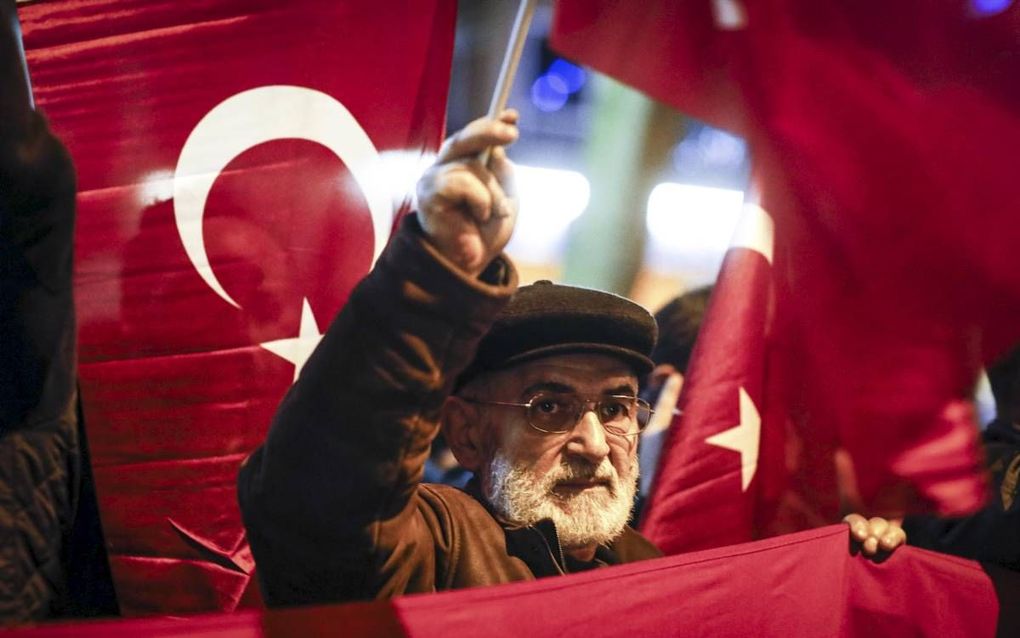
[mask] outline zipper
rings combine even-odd
[[[555,531],[555,527],[553,525],[553,533],[556,539],[556,551],[554,552],[551,544],[545,533],[536,526],[529,526],[542,540],[554,563],[559,575],[567,575],[566,565],[561,544]]]

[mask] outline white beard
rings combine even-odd
[[[592,544],[607,544],[622,532],[629,517],[637,487],[638,476],[636,459],[632,463],[627,476],[622,480],[607,457],[597,468],[582,459],[564,460],[544,476],[538,477],[529,465],[514,462],[500,449],[493,458],[485,486],[486,497],[498,513],[509,522],[521,525],[532,525],[547,517],[554,522],[561,546],[565,548],[583,547]],[[553,491],[557,484],[564,481],[593,478],[607,481],[609,485],[588,489],[574,495],[566,496]]]

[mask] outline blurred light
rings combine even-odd
[[[1008,8],[1012,4],[1012,0],[971,0],[971,6],[974,12],[980,16],[990,16],[1000,13]]]
[[[747,24],[747,16],[743,6],[736,0],[713,0],[712,5],[716,26],[723,30],[739,30],[745,28]]]
[[[540,110],[546,112],[558,111],[566,104],[569,94],[566,83],[558,76],[546,74],[536,79],[531,88],[531,95],[534,105]]]
[[[520,200],[520,209],[518,219],[511,242],[507,247],[508,252],[515,257],[531,261],[554,260],[558,258],[557,252],[564,242],[569,225],[582,214],[589,202],[591,189],[588,179],[576,171],[515,165],[517,189]]]
[[[139,182],[138,201],[143,208],[161,203],[169,200],[173,197],[174,189],[174,173],[170,170],[158,170],[145,175]]]
[[[572,94],[578,91],[585,83],[587,78],[585,72],[582,68],[563,59],[557,58],[549,67],[547,74],[552,77],[557,77],[561,79],[568,93]]]
[[[388,194],[394,213],[406,202],[413,199],[417,182],[422,175],[435,161],[435,154],[416,151],[391,150],[379,152],[378,163],[370,166],[366,172],[368,183],[360,185],[367,191],[376,192],[376,189],[384,191]]]
[[[580,172],[567,170],[516,165],[516,176],[520,205],[519,224],[541,228],[565,228],[582,214],[589,201],[590,195],[590,183]]]
[[[714,165],[738,165],[742,163],[746,154],[746,144],[743,139],[721,130],[713,129],[704,131],[703,146],[707,162]]]
[[[674,166],[681,171],[688,169],[698,170],[707,169],[734,168],[742,165],[746,157],[746,142],[741,138],[722,130],[705,127],[686,137],[677,146],[673,155]]]
[[[702,284],[713,280],[742,214],[744,195],[742,191],[674,183],[660,183],[652,191],[648,201],[646,223],[649,234],[649,259],[653,266],[670,268],[680,264],[691,273],[690,278]]]

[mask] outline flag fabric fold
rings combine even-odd
[[[761,202],[776,221],[775,311],[768,339],[771,365],[790,373],[781,386],[789,431],[802,448],[787,459],[791,502],[811,485],[835,485],[832,453],[844,448],[864,508],[887,515],[922,509],[961,514],[980,508],[986,494],[969,397],[981,365],[1020,338],[1020,273],[1009,257],[1020,237],[1011,157],[1020,140],[1020,92],[1015,79],[1020,73],[1020,6],[982,13],[963,3],[780,0],[628,3],[559,1],[551,43],[563,53],[717,125],[747,136],[761,184]],[[670,15],[670,22],[647,17]]]
[[[487,636],[550,638],[568,635],[611,637],[652,636],[846,636],[911,635],[978,638],[1016,635],[1018,575],[984,571],[978,563],[906,546],[880,564],[851,553],[845,524],[733,546],[534,581],[339,606],[201,616],[185,619],[140,619],[12,631],[12,638],[114,637],[138,635],[236,637],[331,636],[341,627],[347,636],[401,636],[425,638],[476,634],[482,626]]]
[[[766,390],[766,341],[772,299],[773,222],[766,211],[754,204],[747,204],[733,241],[725,257],[691,359],[679,404],[680,415],[674,418],[657,465],[656,479],[640,530],[668,555],[748,541],[759,537],[756,507],[763,507],[764,485],[785,477],[762,477],[786,470],[781,458],[763,458],[762,451],[770,452],[783,442],[783,429],[768,422],[765,401],[777,398]]]

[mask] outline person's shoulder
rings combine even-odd
[[[434,508],[440,508],[450,513],[467,514],[478,516],[482,515],[489,516],[488,512],[478,500],[460,488],[451,485],[436,483],[422,483],[419,487],[419,495],[426,504]]]
[[[469,548],[490,547],[497,547],[505,543],[505,532],[500,524],[482,503],[469,493],[457,487],[443,484],[424,483],[419,486],[418,493],[419,510],[438,547],[451,555],[457,555]]]

